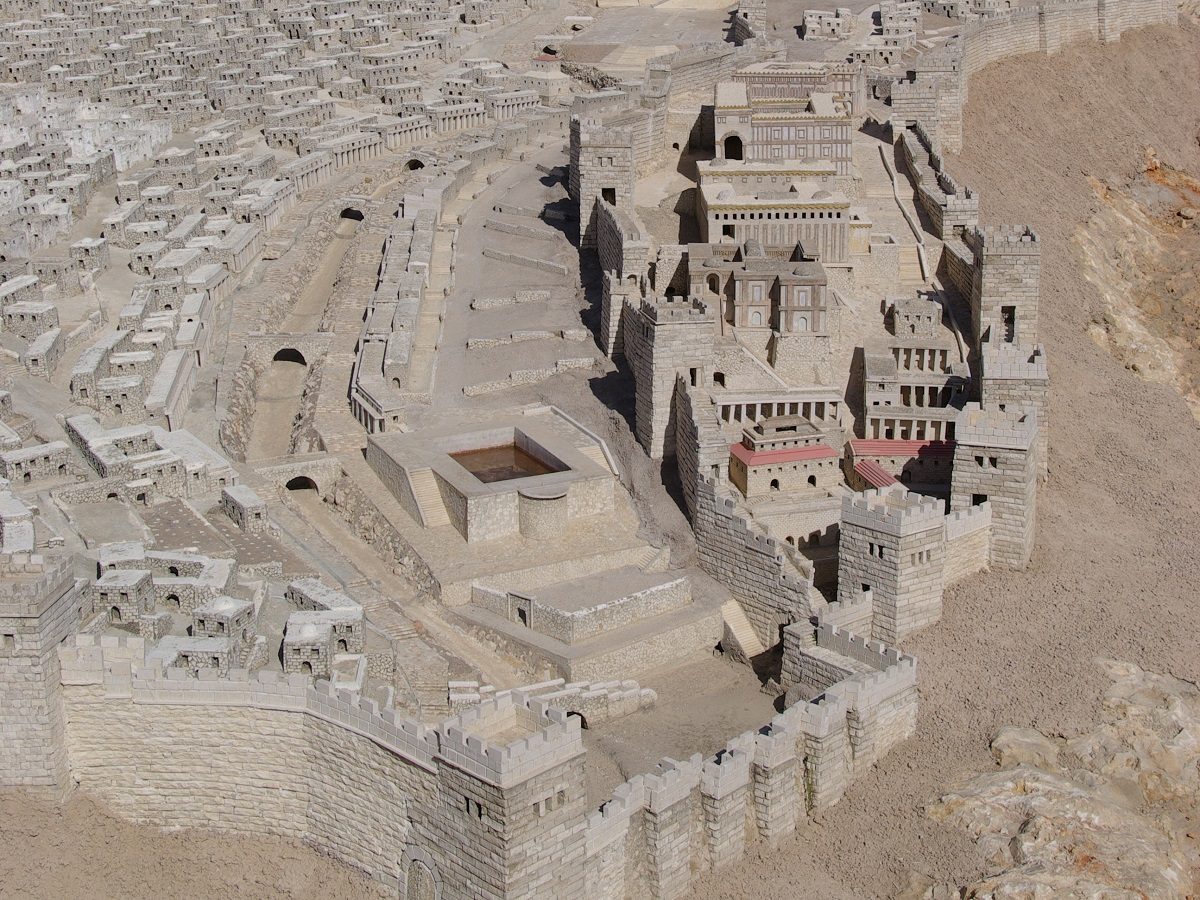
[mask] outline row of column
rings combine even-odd
[[[719,403],[719,415],[723,422],[757,422],[770,417],[788,415],[799,415],[811,421],[839,422],[840,403],[836,401],[766,401],[754,402]]]

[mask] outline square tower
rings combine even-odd
[[[938,621],[941,615],[945,553],[943,504],[940,500],[911,493],[898,484],[844,497],[841,512],[838,566],[838,601],[849,605],[870,599],[873,613],[871,637],[891,643]]]
[[[964,231],[964,242],[973,253],[974,267],[970,301],[974,347],[978,350],[983,343],[1033,346],[1038,340],[1038,311],[1040,268],[1040,241],[1028,226],[973,227]]]
[[[1043,345],[1025,346],[988,344],[984,347],[981,359],[981,404],[986,407],[995,407],[1001,410],[1026,406],[1033,408],[1038,425],[1037,462],[1039,479],[1048,475],[1048,406],[1049,378],[1045,351]]]
[[[0,552],[0,786],[24,788],[59,800],[69,785],[58,647],[79,625],[81,599],[68,557],[23,553]]]
[[[956,511],[987,502],[991,506],[992,526],[990,564],[1019,569],[1027,567],[1033,549],[1036,505],[1038,424],[1035,411],[1027,406],[1000,408],[971,403],[962,410],[956,420],[956,443],[952,475],[951,510]]]
[[[600,120],[574,117],[570,126],[570,149],[569,192],[579,205],[579,248],[596,247],[596,225],[595,206],[597,202],[605,202],[619,209],[632,209],[635,178],[635,166],[632,131],[629,127],[606,126]]]
[[[625,354],[633,373],[635,385],[635,432],[639,442],[653,459],[674,455],[674,429],[672,425],[672,410],[677,375],[682,375],[692,387],[703,384],[713,359],[716,324],[715,314],[700,300],[680,297],[652,297],[642,298],[638,309],[629,308],[626,315]]]
[[[570,897],[583,895],[587,801],[580,719],[516,691],[469,709],[437,726],[437,800],[413,809],[414,825],[434,836],[435,860],[446,896],[525,897]]]

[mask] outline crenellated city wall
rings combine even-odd
[[[437,727],[425,726],[365,699],[303,676],[233,670],[226,679],[143,664],[143,639],[78,635],[59,650],[67,764],[74,783],[124,818],[166,827],[204,827],[239,833],[275,835],[312,844],[406,895],[413,860],[431,870],[444,895],[502,896],[487,883],[491,864],[474,863],[444,836],[461,827],[458,807],[447,807],[447,785],[467,785],[468,796],[519,797],[547,766],[572,763],[583,752],[577,719],[517,690],[485,701]],[[758,729],[736,736],[714,757],[669,760],[619,786],[599,811],[568,812],[560,827],[565,849],[583,842],[575,881],[550,880],[527,896],[682,897],[701,873],[726,867],[759,841],[776,843],[816,811],[837,802],[852,779],[906,733],[910,703],[915,711],[915,669],[910,658],[828,628],[826,638],[867,652],[881,669],[832,686],[818,703],[797,703]],[[472,724],[506,708],[542,724],[541,731],[501,748],[473,736]],[[555,860],[560,849],[550,844],[542,850]]]
[[[893,122],[903,126],[920,121],[946,152],[958,152],[962,147],[962,112],[967,101],[969,76],[990,64],[1012,56],[1037,52],[1051,54],[1076,41],[1091,40],[1107,43],[1117,41],[1125,30],[1153,25],[1178,23],[1177,0],[1067,0],[990,12],[964,25],[958,38],[941,51],[919,62],[913,78],[900,81],[892,87]]]

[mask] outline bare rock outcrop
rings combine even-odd
[[[1003,728],[991,744],[1000,769],[961,782],[931,805],[929,815],[971,832],[992,867],[986,878],[963,889],[965,898],[1182,898],[1194,896],[1200,859],[1191,825],[1200,793],[1200,691],[1195,684],[1147,672],[1131,664],[1107,661],[1103,664],[1114,682],[1104,700],[1102,720],[1093,731],[1069,740],[1049,738],[1030,728]]]
[[[1125,185],[1090,180],[1100,208],[1073,237],[1084,264],[1083,273],[1105,300],[1104,314],[1088,328],[1093,340],[1105,347],[1129,369],[1148,381],[1167,384],[1179,391],[1200,422],[1200,366],[1194,353],[1200,329],[1200,283],[1195,262],[1200,251],[1200,235],[1193,226],[1195,205],[1200,198],[1200,181],[1160,161],[1152,148],[1146,148],[1144,171]]]

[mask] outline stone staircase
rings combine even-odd
[[[426,527],[434,527],[451,524],[441,496],[435,476],[430,468],[422,468],[409,471],[410,484],[421,515],[422,523]]]
[[[355,590],[353,596],[363,607],[369,622],[393,641],[403,641],[418,638],[418,633],[411,620],[397,610],[387,596],[372,583],[364,583]]]
[[[734,648],[726,647],[726,653],[732,650],[739,651],[748,660],[766,651],[741,606],[736,600],[730,600],[723,604],[721,610],[725,625],[726,634],[731,636],[738,646]]]
[[[600,446],[592,442],[590,442],[578,448],[583,455],[601,467],[606,470],[611,471],[611,467]]]
[[[901,245],[899,257],[899,273],[901,284],[906,287],[917,288],[924,286],[926,282],[923,277],[916,244],[910,245]]]
[[[440,227],[435,235],[432,253],[429,283],[424,292],[414,331],[413,345],[409,364],[408,381],[411,392],[427,394],[432,390],[437,347],[441,334],[442,322],[445,311],[445,296],[452,279],[454,229]]]

